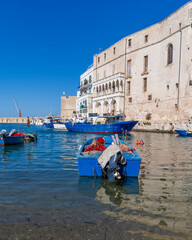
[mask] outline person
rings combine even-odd
[[[28,116],[27,119],[27,126],[30,127],[30,121]]]

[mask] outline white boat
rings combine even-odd
[[[54,123],[53,126],[54,129],[58,129],[67,130],[64,123]]]
[[[39,126],[44,124],[43,120],[39,119],[33,119],[30,121],[30,125],[39,125]]]

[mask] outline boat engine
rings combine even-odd
[[[116,179],[119,180],[123,178],[124,178],[124,171],[126,164],[126,160],[123,156],[121,152],[118,152],[111,156],[109,160],[103,169],[102,169],[104,177],[107,177],[110,182],[112,182],[116,180]]]
[[[4,129],[2,129],[0,133],[0,137],[4,138],[7,134],[7,131]]]

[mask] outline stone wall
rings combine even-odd
[[[61,99],[61,117],[64,118],[68,118],[73,116],[75,111],[76,111],[76,98],[77,98],[76,96],[72,96],[66,97],[67,96],[62,96]]]

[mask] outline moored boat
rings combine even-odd
[[[176,129],[176,131],[175,129],[176,133],[180,135],[181,136],[192,136],[192,131],[186,130]]]
[[[60,122],[61,123],[53,123],[53,128],[56,129],[67,130],[65,124]]]
[[[130,132],[134,126],[139,122],[137,121],[122,121],[124,120],[120,117],[122,116],[109,116],[105,117],[105,123],[103,124],[97,124],[91,123],[86,120],[82,123],[80,123],[66,122],[65,125],[68,131],[74,132],[78,132],[97,133],[121,133],[127,131],[125,132]]]
[[[11,145],[20,144],[24,142],[24,134],[16,131],[14,128],[9,134],[5,131],[7,130],[2,130],[0,133],[0,145]]]
[[[102,137],[93,139],[95,138],[90,139],[83,144],[80,148],[78,152],[78,167],[80,176],[106,176],[112,180],[121,178],[126,177],[138,177],[139,172],[140,168],[141,158],[135,149],[134,149],[129,145],[122,140],[118,140],[118,142],[114,142],[114,137]],[[102,140],[104,142],[101,144]]]

